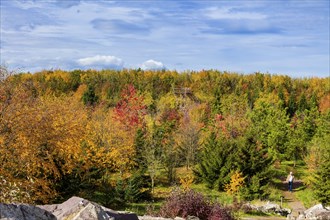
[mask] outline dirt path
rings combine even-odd
[[[283,179],[282,185],[280,185],[280,187],[282,191],[283,198],[283,202],[287,202],[289,207],[292,211],[292,216],[296,218],[300,215],[299,214],[306,210],[303,204],[296,198],[295,193],[299,187],[301,187],[303,183],[302,182],[301,180],[295,180],[293,186],[293,192],[289,192],[288,189],[288,183],[286,183]],[[246,220],[280,220],[287,219],[284,217],[279,217],[273,216],[269,217],[259,216],[252,216],[250,217],[245,217],[241,219]]]
[[[295,193],[296,189],[298,188],[303,184],[301,180],[295,180],[293,186],[293,192],[289,192],[287,189],[287,183],[284,182],[283,185],[284,185],[283,190],[283,195],[284,199],[283,201],[287,202],[289,207],[292,211],[292,215],[295,217],[298,217],[300,213],[301,213],[306,210],[306,209],[302,203],[296,198]]]

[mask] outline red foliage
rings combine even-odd
[[[147,108],[146,107],[143,103],[143,97],[138,95],[136,90],[133,85],[129,85],[122,91],[121,95],[121,99],[117,104],[117,105],[115,109],[115,119],[119,121],[124,125],[129,128],[142,126],[143,122],[143,119],[147,112]]]
[[[166,200],[165,204],[161,207],[159,215],[163,217],[169,217],[173,218],[178,217],[176,216],[185,218],[189,216],[195,216],[203,220],[213,220],[218,219],[229,220],[234,219],[230,210],[221,206],[218,204],[214,204],[202,194],[192,190],[186,191],[182,191],[179,190],[172,192],[171,196]]]
[[[172,122],[176,123],[180,121],[181,116],[179,112],[175,109],[169,109],[165,111],[161,116],[161,121],[164,122]]]

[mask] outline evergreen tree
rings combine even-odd
[[[310,142],[311,144],[309,151],[309,156],[316,159],[314,162],[314,166],[307,161],[307,165],[310,167],[315,167],[315,170],[311,170],[310,176],[315,176],[315,180],[312,185],[317,199],[325,205],[330,205],[330,144],[329,146],[330,140],[330,111],[329,111],[320,117],[319,117],[317,122],[318,126],[312,141]]]
[[[273,156],[280,160],[282,159],[285,153],[285,144],[287,141],[287,135],[289,127],[288,123],[289,119],[284,110],[270,103],[262,101],[257,101],[254,110],[248,115],[252,122],[250,131],[256,139],[256,140],[260,141],[262,145],[266,147]]]
[[[319,107],[318,106],[318,102],[317,97],[315,93],[313,93],[310,99],[309,104],[309,108],[311,109]]]
[[[294,161],[302,159],[307,155],[307,145],[312,139],[316,131],[317,127],[316,121],[319,116],[319,114],[316,108],[309,110],[304,110],[303,112],[299,112],[292,118],[290,128],[288,134],[288,140],[286,143],[286,159],[290,160],[294,160]]]
[[[330,205],[330,150],[329,145],[324,151],[322,154],[322,157],[320,162],[320,166],[317,171],[316,174],[316,182],[314,186],[315,194],[317,198],[322,204],[326,206]]]
[[[300,98],[298,105],[298,110],[302,112],[307,109],[309,109],[309,108],[306,98],[305,94],[303,93]]]
[[[204,148],[200,156],[200,161],[197,167],[194,171],[195,175],[200,179],[206,183],[209,188],[214,188],[218,190],[224,190],[224,184],[230,181],[230,174],[231,170],[234,170],[234,161],[233,154],[237,148],[235,142],[223,139],[222,141],[219,140],[214,132],[212,132],[204,145]]]
[[[144,155],[145,154],[146,146],[146,135],[144,129],[140,128],[139,127],[136,132],[134,144],[136,154],[134,159],[136,163],[137,168],[146,168],[146,163]]]
[[[283,89],[282,85],[279,89],[278,96],[281,102],[279,105],[282,109],[285,109],[286,105],[286,103],[285,96],[283,90]]]
[[[84,93],[82,97],[82,100],[85,105],[91,106],[95,104],[98,100],[99,99],[97,95],[96,95],[94,90],[95,90],[93,86],[89,85],[87,90]]]
[[[268,150],[259,142],[255,140],[255,138],[252,134],[254,133],[248,133],[246,137],[242,140],[243,144],[240,145],[238,152],[237,159],[235,162],[238,168],[242,173],[245,178],[245,183],[246,187],[242,191],[242,195],[244,199],[250,200],[258,198],[260,196],[265,196],[267,187],[270,179],[271,179],[271,167],[273,163],[273,158],[268,154]]]
[[[291,117],[293,117],[294,113],[295,114],[297,107],[296,108],[295,93],[293,92],[291,93],[290,94],[287,106],[288,107],[287,110],[287,114]]]
[[[220,87],[217,87],[215,90],[214,95],[214,99],[211,106],[212,106],[212,113],[215,114],[220,114],[221,112],[221,91]]]

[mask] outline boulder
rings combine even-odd
[[[3,220],[54,220],[58,219],[51,213],[46,210],[40,208],[32,205],[22,204],[8,204],[0,203],[0,219]]]
[[[330,219],[330,210],[324,208],[322,204],[318,204],[306,210],[304,213],[306,219]]]
[[[143,216],[139,216],[138,219],[141,220],[185,220],[184,218],[178,217],[173,218],[175,219],[171,218],[157,217],[145,215]]]
[[[3,220],[60,220],[64,219],[69,220],[111,220],[138,220],[137,214],[132,213],[122,212],[118,212],[107,208],[100,205],[78,197],[72,197],[64,202],[60,204],[48,205],[43,205],[37,206],[21,204],[4,204],[0,203],[0,219]]]
[[[312,220],[329,220],[330,218],[330,210],[324,207],[323,206],[322,204],[318,204],[308,209],[302,213],[298,216],[297,220],[303,220],[307,219]]]
[[[274,213],[279,212],[280,208],[281,209],[279,205],[274,203],[266,202],[268,203],[260,207],[261,211],[265,213]]]

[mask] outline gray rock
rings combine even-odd
[[[143,216],[138,216],[138,219],[141,220],[186,220],[186,219],[179,217],[175,217],[174,219],[172,218],[156,217],[152,216],[145,215]]]
[[[194,216],[189,216],[185,219],[188,220],[200,220],[198,217]]]
[[[266,213],[279,212],[280,208],[281,209],[279,205],[274,203],[269,203],[268,201],[268,203],[260,207],[261,211],[262,211]]]
[[[138,220],[137,214],[132,213],[122,212],[118,212],[107,208],[100,205],[78,197],[72,197],[61,204],[47,205],[34,206],[21,204],[17,205],[13,204],[0,204],[0,220],[60,220],[64,219],[69,220],[133,220]]]
[[[322,204],[318,204],[306,210],[304,213],[306,219],[313,219],[311,218],[318,219],[330,219],[330,211],[324,208]]]
[[[141,220],[172,220],[174,219],[170,218],[157,217],[145,215],[143,216],[138,216],[138,219]]]
[[[0,203],[0,219],[3,220],[56,220],[57,218],[51,213],[45,210],[38,207],[32,205],[22,204],[8,204]]]
[[[321,220],[330,220],[330,211],[328,210],[322,210],[315,214],[316,219]]]

